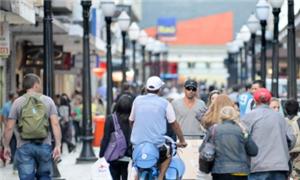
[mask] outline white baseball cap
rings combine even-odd
[[[146,88],[149,90],[154,91],[160,89],[165,83],[157,76],[152,76],[150,77],[149,77],[146,84]]]

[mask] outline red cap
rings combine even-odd
[[[271,92],[264,88],[261,88],[257,90],[254,94],[254,100],[259,103],[266,103],[270,102],[270,101],[272,97]]]

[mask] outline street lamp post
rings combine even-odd
[[[146,75],[145,60],[145,50],[148,38],[148,37],[145,31],[143,30],[142,29],[139,35],[139,43],[141,44],[141,48],[142,62],[143,73],[142,74],[142,82],[145,83],[146,81]]]
[[[106,46],[107,50],[106,54],[107,64],[107,101],[106,112],[106,116],[110,114],[111,114],[111,110],[113,98],[113,94],[112,90],[113,86],[112,73],[112,64],[111,45],[111,28],[112,16],[114,15],[115,11],[115,4],[113,0],[102,0],[101,2],[101,6],[103,13],[105,17],[106,27],[107,44]]]
[[[140,30],[137,24],[137,23],[134,22],[130,25],[129,30],[129,37],[132,42],[132,50],[133,66],[134,75],[133,80],[134,84],[136,85],[138,77],[138,74],[136,66],[136,43],[139,37],[139,34]]]
[[[91,106],[91,89],[90,66],[90,61],[89,34],[89,17],[90,13],[91,1],[87,0],[82,0],[81,3],[83,10],[83,31],[84,29],[83,36],[83,74],[82,78],[83,88],[83,125],[84,135],[82,138],[83,143],[82,148],[82,150],[79,158],[77,158],[77,162],[79,163],[83,162],[96,161],[97,159],[94,153],[92,146],[93,135],[92,134],[92,129]]]
[[[265,36],[267,21],[269,14],[269,5],[267,1],[265,0],[259,0],[256,6],[256,14],[259,20],[260,20],[262,36],[261,37],[261,79],[264,83],[265,85],[266,81],[266,40]]]
[[[251,76],[252,81],[254,81],[256,76],[256,59],[255,44],[256,33],[259,28],[259,22],[255,15],[253,13],[249,18],[247,24],[248,27],[250,31],[251,35],[251,46],[252,62],[251,69],[252,67]]]
[[[274,28],[273,35],[274,33],[272,44],[272,83],[271,87],[272,95],[275,97],[279,97],[278,91],[278,87],[279,69],[279,50],[278,33],[278,29],[279,19],[280,9],[282,5],[283,1],[284,0],[271,0],[270,2],[273,8],[272,12],[274,16]]]
[[[43,30],[44,36],[44,58],[43,71],[44,69],[43,76],[43,81],[44,79],[43,86],[44,94],[48,95],[46,96],[54,97],[53,91],[54,89],[54,78],[53,80],[54,74],[53,54],[53,41],[52,22],[52,11],[51,0],[44,0],[44,32]]]
[[[297,66],[296,61],[295,40],[295,27],[294,20],[295,22],[294,11],[294,1],[292,0],[288,0],[288,28],[287,26],[288,32],[288,77],[288,98],[297,99],[297,74],[296,70]]]
[[[53,53],[53,42],[52,21],[52,9],[51,0],[44,0],[44,6],[43,33],[44,53],[43,74],[43,90],[44,94],[48,96],[53,98],[54,96],[54,74]],[[63,179],[65,178],[61,178],[61,175],[59,171],[56,163],[52,159],[52,166],[53,170],[52,177],[54,179]]]
[[[126,41],[126,36],[127,32],[130,22],[130,18],[126,12],[124,10],[120,15],[118,19],[118,23],[121,30],[122,40],[122,85],[127,81],[126,74]],[[125,86],[121,86],[123,87]],[[122,89],[123,91],[123,88]]]
[[[153,67],[152,57],[153,53],[154,45],[155,40],[154,39],[150,37],[150,39],[149,37],[146,45],[146,51],[148,51],[148,56],[149,76],[152,76],[154,74]]]
[[[232,85],[236,85],[238,82],[238,65],[237,58],[236,58],[238,51],[239,53],[239,48],[236,42],[231,42],[227,44],[227,48],[229,53],[229,58],[232,63],[233,63],[232,65],[232,69],[230,70],[232,73]]]
[[[240,37],[243,43],[244,49],[244,59],[243,63],[244,71],[243,75],[244,75],[243,77],[244,83],[248,81],[248,68],[249,70],[248,65],[248,42],[250,39],[250,33],[249,28],[245,25],[243,25],[240,31],[240,36],[242,37]]]
[[[237,61],[237,64],[239,63],[240,67],[238,72],[239,72],[239,78],[240,76],[239,80],[240,79],[239,83],[242,85],[244,84],[244,65],[243,52],[242,54],[243,48],[242,50],[243,46],[243,41],[241,39],[240,34],[238,34],[236,40],[235,39],[235,43],[238,47],[237,58],[238,61],[239,58],[240,60],[239,62]]]
[[[153,73],[157,76],[160,76],[160,54],[161,48],[160,50],[161,46],[161,42],[159,40],[155,40],[154,49],[154,54],[156,59],[154,65],[155,63],[155,67],[154,70],[155,68],[155,73]]]

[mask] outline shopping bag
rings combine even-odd
[[[92,176],[92,180],[112,180],[112,176],[111,176],[109,168],[109,163],[104,159],[106,158],[101,158],[97,160],[92,166],[92,170],[91,174]]]

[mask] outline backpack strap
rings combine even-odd
[[[120,127],[116,113],[113,113],[112,115],[114,126],[115,131],[120,130]]]

